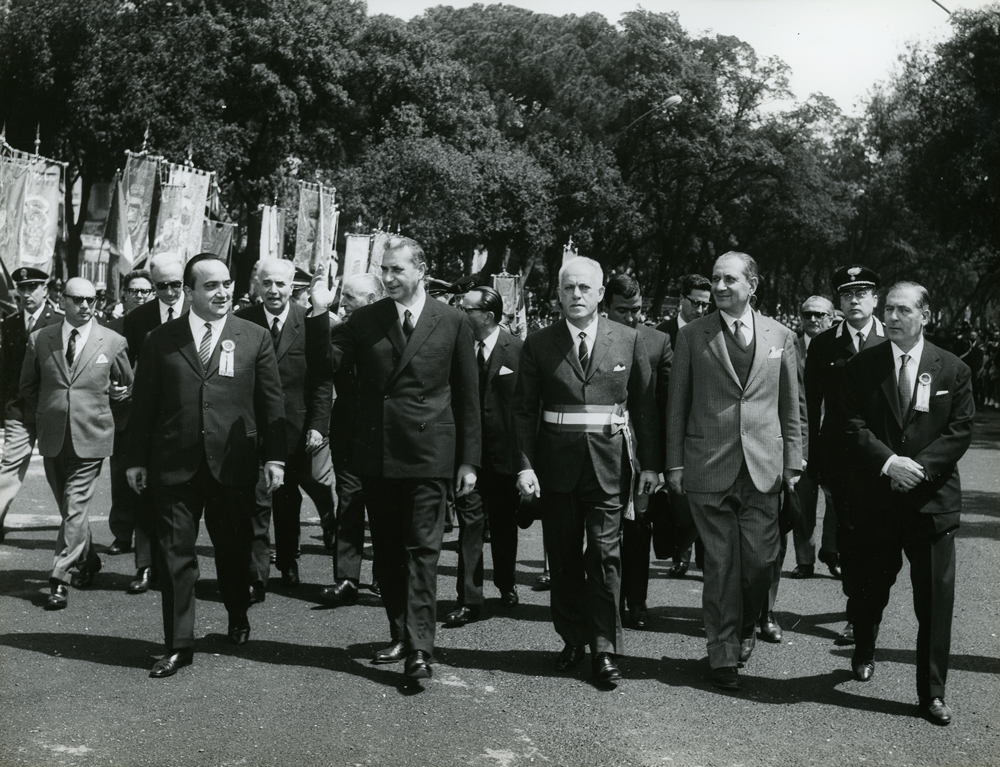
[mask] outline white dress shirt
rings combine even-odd
[[[272,314],[265,306],[265,316],[268,330],[270,330],[273,324],[274,319],[277,318],[279,322],[279,331],[284,328],[290,311],[290,304],[286,303],[285,307],[281,313],[277,315]]]
[[[754,330],[752,310],[748,304],[745,312],[739,318],[719,309],[721,314],[729,331],[732,332],[734,323],[738,320],[742,323],[740,330],[744,340],[744,345],[748,346],[752,343]]]
[[[407,310],[410,313],[413,326],[415,327],[424,308],[427,298],[426,291],[420,291],[417,300],[410,306],[405,306],[398,302],[394,301],[400,323],[403,324],[405,320],[404,314]]]
[[[193,312],[188,312],[189,324],[194,340],[196,350],[200,349],[200,346],[203,335],[208,331],[205,327],[206,322],[210,323],[212,336],[210,349],[214,353],[214,349],[220,338],[226,322],[228,315],[212,321],[203,320]]]
[[[72,331],[76,330],[78,334],[75,348],[74,367],[79,359],[90,333],[94,320],[92,319],[80,327],[75,327],[65,320],[62,322],[62,342],[64,350],[68,348],[68,342]]]
[[[500,328],[498,326],[487,338],[480,342],[477,342],[477,356],[480,347],[482,348],[484,359],[488,361],[499,337]]]
[[[594,318],[590,324],[582,329],[565,320],[576,349],[579,347],[580,333],[584,333],[585,337],[584,341],[587,347],[588,356],[592,354],[596,340],[596,335],[598,324],[598,316],[595,314]]]
[[[866,326],[860,330],[856,330],[846,322],[844,324],[845,332],[849,332],[851,336],[853,348],[856,353],[860,350],[858,346],[858,333],[860,332],[864,336],[866,344],[868,342],[874,329],[874,316],[869,319],[869,321]]]
[[[45,308],[45,302],[43,302],[33,314],[24,314],[25,327],[26,333],[30,325],[32,333],[35,329],[38,321]]]
[[[922,334],[912,349],[908,352],[904,352],[895,343],[890,341],[894,364],[894,379],[898,389],[899,375],[902,364],[902,356],[906,353],[909,357],[907,365],[911,386],[914,390],[917,385],[917,375],[924,345],[924,339]],[[897,456],[895,454],[888,458],[882,468],[881,472],[884,476]]]
[[[178,319],[184,311],[184,300],[182,296],[174,305],[168,305],[157,299],[160,318],[160,323],[163,324],[168,321],[168,309],[173,311],[172,319]]]

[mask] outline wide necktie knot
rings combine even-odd
[[[212,332],[211,323],[205,322],[205,331],[202,336],[199,348],[199,356],[204,369],[207,373],[212,351]]]

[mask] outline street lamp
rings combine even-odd
[[[673,95],[660,104],[644,113],[636,118],[623,129],[619,135],[623,134],[638,122],[654,112],[660,111],[664,112],[680,104],[683,100],[680,95]]]

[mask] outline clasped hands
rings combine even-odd
[[[885,472],[891,481],[891,490],[899,492],[908,492],[914,489],[927,478],[925,470],[919,463],[908,457],[897,456],[890,464]]]

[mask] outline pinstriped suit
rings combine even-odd
[[[801,470],[802,443],[794,333],[782,325],[753,312],[755,350],[744,387],[730,358],[721,318],[717,313],[695,320],[679,330],[672,368],[667,425],[667,469],[684,468],[683,485],[705,548],[705,581],[703,607],[711,668],[736,667],[742,637],[751,631],[767,596],[773,564],[779,552],[778,499],[784,469]]]

